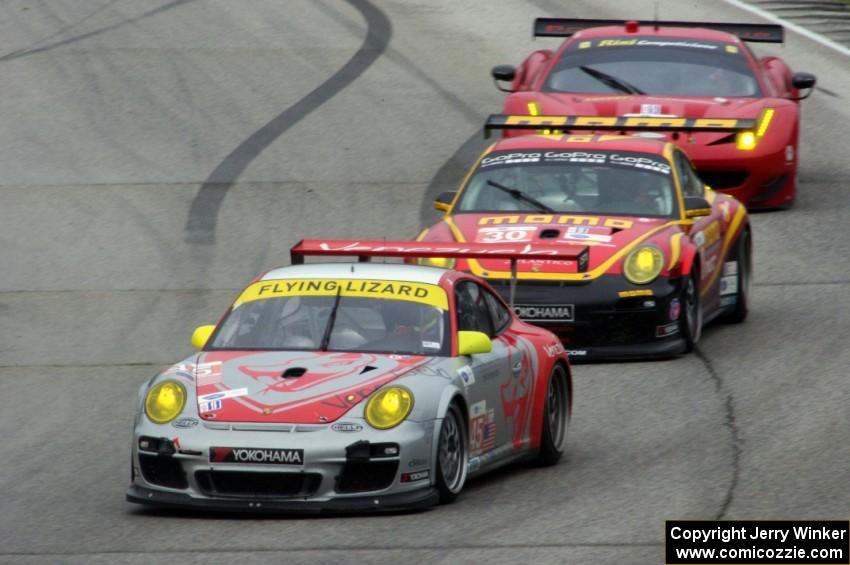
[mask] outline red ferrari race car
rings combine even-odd
[[[457,191],[440,194],[434,207],[447,213],[440,222],[422,232],[418,239],[424,242],[521,243],[531,245],[543,242],[564,245],[582,243],[590,249],[586,262],[554,262],[541,257],[527,259],[515,266],[518,282],[513,290],[511,268],[505,260],[491,259],[444,260],[422,259],[421,263],[466,270],[488,280],[495,289],[510,300],[521,319],[546,327],[558,335],[573,359],[665,357],[691,350],[699,339],[703,325],[719,315],[738,322],[746,317],[751,269],[751,234],[746,208],[732,197],[708,189],[699,179],[685,153],[673,144],[659,140],[617,135],[571,134],[567,135],[529,135],[505,138],[488,148]],[[594,117],[495,116],[489,118],[487,129],[568,130],[571,126],[615,129],[619,126],[581,126]],[[730,120],[713,128],[728,133],[751,124]],[[691,127],[712,128],[710,123],[695,122]]]
[[[702,179],[713,188],[734,196],[751,208],[781,208],[793,205],[797,182],[800,111],[801,90],[811,89],[817,80],[810,73],[792,73],[786,63],[774,56],[758,58],[744,42],[783,42],[783,27],[775,25],[664,21],[647,22],[604,20],[537,18],[534,27],[534,36],[568,38],[556,52],[546,49],[535,51],[517,68],[506,64],[493,67],[492,75],[498,81],[511,81],[504,107],[505,114],[598,116],[616,124],[617,117],[636,117],[663,130],[667,126],[683,125],[689,118],[710,119],[719,124],[729,119],[754,120],[752,130],[731,132],[644,132],[639,135],[669,140],[688,152]]]

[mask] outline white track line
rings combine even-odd
[[[779,17],[770,12],[739,0],[723,0],[727,3],[781,25],[822,45],[832,49],[846,56],[850,57],[850,48],[844,46],[818,33],[812,31],[799,25]]]

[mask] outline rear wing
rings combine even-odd
[[[735,132],[755,129],[763,118],[751,119],[719,118],[696,118],[645,116],[540,116],[491,114],[484,125],[484,137],[489,137],[491,130],[524,130],[535,131],[543,129],[563,131],[605,131],[618,132],[641,131],[677,131],[700,132]]]
[[[480,259],[509,259],[511,264],[510,304],[513,308],[517,275],[517,262],[521,260],[538,259],[570,261],[577,261],[577,272],[586,272],[589,264],[589,250],[588,246],[554,243],[520,243],[506,244],[452,243],[380,240],[302,240],[290,249],[292,265],[303,264],[305,256],[356,256],[362,262],[374,257],[431,258]]]
[[[753,24],[682,21],[649,21],[641,23],[648,26],[656,27],[660,26],[667,27],[706,28],[733,34],[743,41],[773,43],[782,43],[784,39],[784,30],[781,25],[765,24]],[[536,18],[534,24],[533,33],[534,37],[569,37],[582,30],[594,27],[611,26],[625,26],[628,20],[598,19],[566,18]]]

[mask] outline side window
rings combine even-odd
[[[476,331],[483,332],[492,338],[494,334],[484,290],[477,283],[470,281],[463,281],[457,285],[455,292],[458,327],[458,331]]]
[[[675,151],[675,162],[681,183],[684,196],[704,196],[704,186],[701,180],[691,166],[689,161],[681,151]]]
[[[508,309],[490,292],[484,291],[485,297],[496,336],[506,329],[510,324],[512,317]]]

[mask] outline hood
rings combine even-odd
[[[589,216],[570,214],[531,214],[523,213],[501,214],[492,213],[472,214],[455,215],[452,220],[467,242],[490,243],[504,242],[524,243],[561,241],[566,244],[586,245],[589,249],[589,263],[587,271],[591,271],[606,261],[631,242],[644,237],[673,219],[614,216]],[[533,273],[577,273],[577,265],[575,261],[540,260],[524,260],[518,263],[518,271]],[[499,272],[506,273],[510,271],[510,261],[501,259],[482,259],[477,261],[483,271],[490,273]],[[471,269],[477,273],[480,269]]]
[[[335,421],[381,386],[402,376],[409,371],[428,362],[430,357],[364,353],[283,351],[265,352],[228,352],[208,352],[201,354],[195,372],[199,416],[206,421],[321,424]]]
[[[765,104],[763,98],[748,98],[696,97],[582,94],[558,93],[535,93],[543,115],[567,113],[574,115],[622,116],[629,114],[642,115],[666,115],[693,118],[756,118]]]

